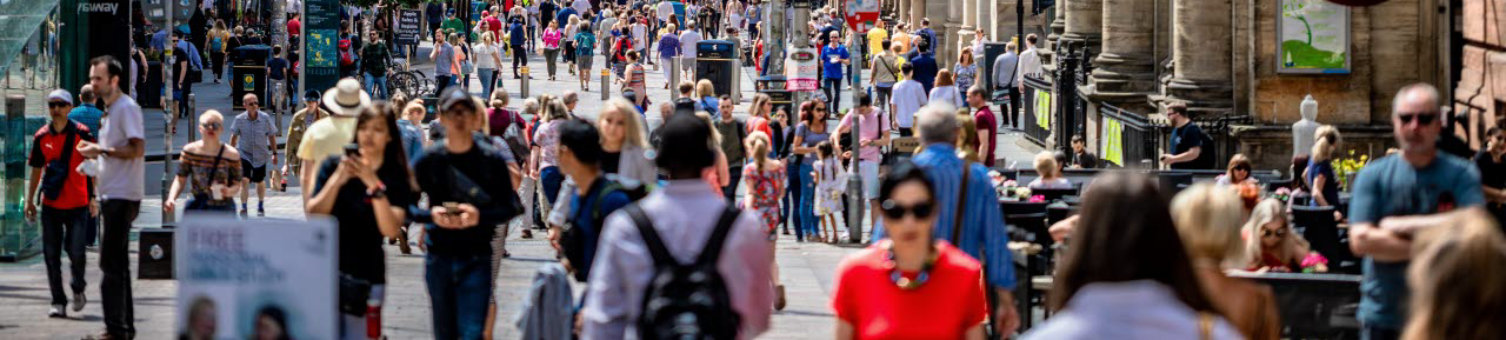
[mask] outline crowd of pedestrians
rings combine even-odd
[[[510,230],[544,233],[559,262],[540,273],[569,277],[586,289],[582,295],[532,300],[526,315],[567,315],[528,323],[524,334],[573,334],[582,338],[754,338],[771,328],[771,315],[789,302],[775,257],[775,241],[793,229],[796,242],[865,242],[837,266],[831,302],[837,338],[978,338],[1015,335],[1032,316],[1016,306],[1039,299],[1052,317],[1022,335],[1026,338],[1093,338],[1112,333],[1131,339],[1281,337],[1280,307],[1269,288],[1232,276],[1229,272],[1325,272],[1327,261],[1292,226],[1291,201],[1243,196],[1227,187],[1257,186],[1250,158],[1233,155],[1223,177],[1173,193],[1141,173],[1104,172],[1084,185],[1077,214],[1049,228],[1061,254],[1049,296],[1016,296],[1019,238],[1011,235],[993,176],[1001,129],[1023,125],[1018,116],[1025,77],[1043,73],[1034,34],[1012,43],[983,70],[983,33],[952,62],[935,59],[940,42],[929,22],[880,24],[862,34],[845,29],[835,6],[817,10],[805,38],[820,49],[822,91],[786,109],[757,93],[744,113],[738,96],[695,74],[697,42],[720,38],[758,47],[766,3],[730,1],[598,3],[548,1],[490,3],[473,29],[442,4],[426,5],[435,89],[421,100],[385,87],[393,53],[423,59],[386,42],[382,25],[340,40],[360,58],[332,88],[306,90],[286,127],[273,120],[255,93],[239,98],[246,111],[231,116],[178,104],[172,116],[195,116],[200,138],[180,147],[177,171],[161,209],[190,218],[212,214],[248,216],[250,191],[257,191],[256,216],[265,215],[266,188],[296,176],[306,215],[332,217],[339,226],[338,300],[342,338],[364,338],[389,289],[384,243],[395,239],[408,254],[410,241],[423,252],[424,280],[435,338],[492,338],[499,313],[496,290]],[[1391,117],[1399,152],[1372,162],[1351,179],[1339,179],[1333,164],[1342,139],[1337,127],[1320,128],[1309,159],[1293,177],[1312,193],[1308,206],[1335,206],[1334,220],[1348,222],[1350,245],[1361,260],[1360,334],[1376,339],[1476,337],[1496,319],[1452,317],[1506,304],[1491,285],[1505,279],[1469,275],[1506,269],[1506,240],[1499,231],[1506,138],[1496,127],[1473,162],[1438,152],[1440,94],[1424,84],[1399,90]],[[121,90],[122,62],[104,56],[89,61],[89,84],[76,96],[61,89],[47,96],[49,122],[33,135],[27,214],[41,219],[53,318],[81,311],[86,303],[83,248],[95,238],[92,217],[102,221],[99,255],[106,338],[134,337],[128,254],[129,230],[144,197],[142,109]],[[579,92],[537,94],[514,102],[502,70],[511,58],[512,79],[533,78],[526,61],[541,54],[547,81],[556,82],[559,62],[586,93],[594,75],[611,74],[617,93],[595,112],[577,112]],[[1214,168],[1214,147],[1183,104],[1166,106],[1172,130],[1162,162],[1173,170]],[[1036,154],[1031,190],[1077,189],[1062,170],[1102,168],[1083,135],[1073,135],[1069,151]],[[191,33],[173,33],[172,98],[188,98],[200,58]],[[216,21],[203,41],[217,82],[227,48],[259,37]],[[664,88],[678,91],[678,100],[650,96],[649,68],[666,72]],[[295,63],[269,66],[275,80],[296,80]],[[62,283],[62,252],[69,254],[71,300]],[[283,105],[294,87],[272,89],[272,106]],[[662,125],[650,130],[648,113],[657,101]],[[901,140],[919,145],[913,153],[896,150]],[[1351,197],[1339,197],[1340,180],[1346,180]],[[847,85],[863,90],[842,101]],[[851,81],[865,67],[870,81]],[[871,213],[848,216],[858,204]]]

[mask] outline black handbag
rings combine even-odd
[[[70,164],[70,160],[74,151],[73,145],[77,137],[77,132],[74,125],[75,123],[70,120],[64,130],[64,134],[67,136],[63,145],[60,157],[46,164],[44,168],[44,173],[41,185],[44,198],[50,200],[56,200],[61,195],[67,180],[71,175]]]
[[[373,284],[369,281],[346,274],[341,273],[339,277],[339,289],[338,293],[339,307],[342,313],[350,315],[365,315],[368,307],[367,305]]]

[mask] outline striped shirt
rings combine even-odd
[[[988,169],[979,163],[970,163],[971,171],[961,227],[961,233],[956,246],[984,264],[987,281],[991,286],[1013,290],[1015,284],[1014,265],[1011,252],[1007,248],[1009,238],[1002,215],[998,207],[998,199],[988,174]],[[939,240],[950,240],[954,221],[963,162],[956,154],[954,146],[943,144],[931,144],[912,158],[913,163],[921,168],[933,185],[937,212],[933,237]],[[881,224],[876,224],[873,233],[873,240],[880,240],[886,236]]]

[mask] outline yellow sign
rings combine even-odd
[[[1123,133],[1124,129],[1122,124],[1119,120],[1105,116],[1102,118],[1103,124],[1101,135],[1101,145],[1102,159],[1113,163],[1116,165],[1123,166]]]
[[[1050,93],[1040,89],[1036,89],[1035,95],[1034,93],[1035,109],[1034,113],[1037,121],[1037,125],[1043,129],[1049,130],[1051,121],[1051,100]]]
[[[526,66],[522,66],[520,69],[521,74],[526,75],[530,74],[529,73],[529,68]]]
[[[243,77],[243,91],[254,91],[255,80],[253,75],[248,74]]]
[[[610,72],[608,68],[603,68],[601,71],[601,76],[606,77],[610,76]]]

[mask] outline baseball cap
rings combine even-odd
[[[60,101],[65,102],[70,105],[74,105],[71,93],[63,89],[56,89],[47,96],[47,100],[50,102],[55,101]]]
[[[303,98],[305,102],[306,101],[320,101],[323,95],[317,90],[307,90]]]
[[[480,108],[475,106],[475,102],[470,94],[465,91],[462,87],[449,87],[444,92],[439,99],[440,103],[439,108],[440,112],[446,112],[458,105],[463,105],[472,110],[480,110]]]

